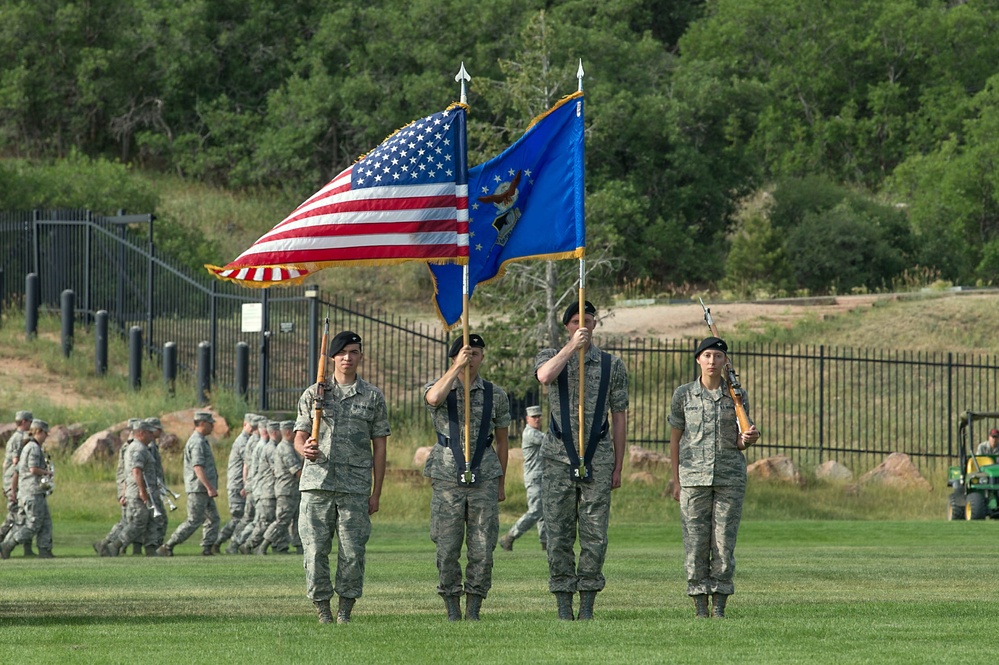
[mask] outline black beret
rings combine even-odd
[[[459,337],[454,340],[449,350],[448,358],[454,358],[464,346],[463,341],[463,337]],[[481,336],[477,334],[469,334],[469,346],[485,349],[485,344]]]
[[[704,339],[700,342],[695,351],[694,356],[695,359],[704,351],[708,349],[716,349],[721,351],[727,353],[728,349],[727,345],[722,339],[712,336]]]
[[[563,325],[567,325],[573,316],[579,312],[579,307],[578,300],[575,300],[568,306],[563,315],[562,320]],[[596,315],[596,309],[590,301],[585,301],[584,306],[584,310],[585,314]]]
[[[344,349],[343,348],[349,344],[356,344],[361,345],[362,341],[359,335],[351,331],[344,331],[337,334],[331,341],[329,355],[334,356]]]

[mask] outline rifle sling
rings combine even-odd
[[[608,430],[608,421],[605,412],[609,386],[612,356],[605,352],[601,352],[600,381],[594,418],[589,429],[589,434],[584,452],[584,465],[589,466],[595,453],[598,444]],[[561,423],[552,414],[550,424],[553,435],[562,442],[570,461],[570,465],[574,467],[580,467],[580,460],[574,441],[562,437],[564,432],[571,432],[570,408],[568,396],[568,365],[559,375],[557,381],[559,395]],[[603,417],[603,422],[600,428],[596,427],[597,418]],[[584,371],[586,367],[582,367],[579,371]]]
[[[483,380],[484,395],[482,416],[470,464],[466,466],[464,451],[462,446],[461,425],[458,414],[458,408],[456,390],[451,390],[446,399],[449,422],[449,436],[445,437],[438,432],[438,444],[450,448],[453,454],[458,471],[458,477],[461,478],[469,466],[476,475],[486,449],[491,446],[493,437],[489,430],[492,422],[493,398],[493,383]]]

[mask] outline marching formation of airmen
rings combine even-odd
[[[510,551],[515,540],[537,523],[549,570],[548,585],[561,620],[592,620],[596,597],[606,584],[603,574],[612,491],[621,485],[629,400],[627,371],[622,360],[591,343],[597,310],[590,302],[571,304],[561,317],[569,338],[561,349],[543,349],[535,358],[535,376],[547,389],[549,428],[541,432],[541,406],[528,407],[528,425],[523,436],[528,510],[509,533],[499,539],[499,503],[505,499],[510,403],[506,391],[483,378],[486,341],[477,333],[451,344],[449,370],[424,387],[424,400],[438,437],[423,472],[431,481],[430,538],[436,544],[437,588],[449,621],[478,620],[491,586],[495,545]],[[362,594],[371,515],[379,510],[390,430],[384,393],[358,375],[364,358],[361,336],[347,330],[333,337],[328,350],[333,369],[324,384],[312,384],[300,397],[296,420],[276,421],[248,412],[229,454],[227,488],[230,519],[223,527],[215,501],[219,493],[217,468],[209,441],[215,422],[210,411],[194,412],[193,431],[183,451],[187,517],[167,540],[167,505],[173,509],[157,441],[164,431],[158,418],[129,420],[129,437],[118,457],[117,496],[122,518],[93,549],[102,557],[144,552],[146,556],[168,556],[202,526],[201,554],[298,554],[304,557],[306,592],[322,623],[350,623],[354,604]],[[758,441],[756,426],[740,433],[722,367],[728,346],[711,336],[694,351],[701,377],[677,389],[670,410],[674,498],[680,500],[688,586],[698,617],[708,617],[708,597],[713,599],[713,617],[723,617],[727,598],[733,593],[734,549],[745,488],[745,447]],[[52,525],[46,500],[53,470],[42,450],[49,426],[26,411],[16,412],[16,430],[7,445],[2,483],[9,510],[0,532],[0,554],[6,560],[17,545],[36,541],[40,557],[52,557]],[[329,564],[335,538],[337,547],[335,576]],[[463,573],[459,560],[464,546],[467,564]]]

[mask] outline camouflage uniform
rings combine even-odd
[[[155,548],[163,544],[168,526],[168,517],[164,499],[159,486],[161,482],[166,487],[165,477],[159,445],[157,440],[153,440],[148,447],[153,466],[152,478],[147,481],[147,490],[153,503],[160,514],[156,516],[150,515],[150,528],[147,546]]]
[[[287,552],[289,543],[292,539],[292,534],[295,529],[295,518],[298,512],[301,496],[299,489],[299,479],[297,475],[302,468],[302,459],[298,455],[291,440],[282,440],[276,447],[273,461],[275,505],[275,519],[264,535],[264,539],[276,552]]]
[[[18,489],[18,497],[19,510],[16,522],[5,538],[3,544],[5,549],[9,546],[30,542],[32,538],[36,538],[36,544],[42,553],[51,551],[53,526],[44,488],[40,485],[40,477],[29,472],[32,467],[45,469],[47,465],[42,448],[35,439],[29,437],[20,452],[18,471],[19,478]]]
[[[117,542],[126,523],[127,519],[127,500],[124,504],[121,501],[125,496],[127,476],[126,478],[126,458],[127,450],[134,441],[131,435],[131,431],[134,427],[134,419],[131,420],[129,429],[130,433],[129,437],[121,447],[118,452],[118,459],[116,469],[116,497],[121,505],[120,508],[120,518],[118,522],[112,526],[104,541],[105,543]]]
[[[233,442],[228,459],[227,470],[227,484],[228,506],[231,518],[222,528],[216,544],[220,545],[230,539],[239,530],[244,515],[246,504],[246,498],[241,494],[244,488],[243,469],[247,447],[251,434],[242,430]]]
[[[683,431],[679,446],[680,506],[684,545],[688,596],[712,594],[731,595],[734,591],[733,577],[735,570],[734,552],[746,487],[746,460],[736,444],[739,437],[734,405],[724,380],[717,390],[708,390],[698,380],[678,387],[673,396],[668,420],[672,428]]]
[[[362,596],[366,546],[370,533],[369,499],[372,486],[372,439],[390,436],[385,398],[379,389],[358,377],[354,384],[343,386],[335,384],[325,391],[322,422],[317,443],[321,456],[316,462],[304,460],[299,487],[302,492],[299,515],[299,527],[304,553],[307,594],[314,602],[331,600],[334,591],[342,598],[357,598]],[[300,398],[295,429],[311,436],[316,385],[312,384]],[[335,585],[331,585],[329,560],[334,532],[337,538],[338,553]]]
[[[28,432],[19,430],[15,430],[8,440],[3,465],[2,487],[7,506],[7,514],[5,520],[0,528],[0,540],[2,540],[14,525],[18,510],[17,497],[12,494],[13,475],[19,470],[16,462],[19,458],[24,443],[28,438]]]
[[[544,528],[542,486],[542,475],[543,459],[541,450],[544,439],[544,433],[529,425],[524,428],[521,439],[521,448],[523,456],[523,471],[524,483],[527,495],[527,510],[512,527],[507,535],[514,541],[537,524],[542,547],[547,548],[547,536]]]
[[[218,476],[215,462],[208,439],[195,430],[186,444],[184,454],[184,470],[185,490],[187,494],[187,519],[177,527],[165,546],[170,549],[185,541],[199,526],[203,526],[202,550],[209,549],[216,542],[220,519],[214,498],[209,496],[205,487],[200,481],[194,471],[194,466],[201,466],[208,482],[217,489]]]
[[[152,496],[152,488],[156,486],[156,472],[154,460],[147,446],[138,440],[133,440],[126,450],[125,459],[126,475],[125,479],[126,517],[125,522],[118,536],[119,548],[123,551],[132,541],[148,546],[152,545],[154,529],[151,523],[152,511],[140,497],[139,488],[132,471],[137,468],[141,470],[148,494]]]
[[[241,551],[249,551],[257,548],[264,540],[266,531],[275,520],[275,509],[276,503],[274,491],[275,479],[273,468],[274,456],[276,449],[275,435],[269,429],[270,437],[266,442],[262,441],[255,454],[254,463],[254,478],[253,487],[256,515],[251,533],[242,544]]]
[[[254,460],[256,453],[262,442],[259,431],[253,431],[247,441],[244,450],[243,457],[246,474],[244,488],[246,493],[243,518],[232,533],[230,546],[225,550],[229,553],[235,553],[238,547],[244,543],[252,533],[256,514],[256,502],[253,494],[254,472]],[[267,417],[257,417],[258,430],[262,427],[266,429]]]
[[[612,356],[607,403],[608,414],[594,414],[600,385],[601,365],[601,351],[592,344],[585,356],[585,392],[584,413],[587,437],[591,427],[601,427],[606,416],[608,424],[607,432],[598,442],[592,461],[593,483],[573,482],[571,464],[562,441],[556,438],[551,427],[545,434],[542,447],[543,463],[543,511],[548,540],[549,588],[551,593],[599,592],[606,586],[602,570],[606,554],[611,494],[611,483],[615,460],[612,438],[612,414],[626,411],[629,405],[627,372],[620,358]],[[568,395],[571,431],[562,433],[578,443],[579,362],[577,353],[573,353],[563,371],[568,371]],[[558,418],[562,410],[558,386],[554,383],[548,387],[549,412]],[[559,352],[555,349],[545,349],[538,354],[535,361],[535,372]],[[580,551],[577,565],[574,548],[578,528]]]
[[[430,536],[436,547],[436,562],[439,573],[437,592],[442,596],[460,596],[463,592],[485,598],[490,590],[494,550],[498,539],[499,521],[498,495],[499,479],[503,474],[498,457],[492,445],[483,453],[478,473],[478,484],[470,487],[462,485],[457,480],[458,469],[451,447],[438,444],[434,446],[425,466],[424,475],[431,478],[432,487]],[[484,386],[482,377],[476,377],[470,388],[470,431],[473,438],[477,437],[484,413]],[[500,387],[494,385],[492,413],[488,415],[492,425],[489,432],[508,427],[511,421],[508,396]],[[436,431],[446,437],[450,434],[450,422],[446,400],[436,407],[427,404]],[[457,380],[451,388],[456,394],[460,430],[464,436],[464,386]],[[459,561],[463,540],[467,546],[466,580],[463,587]],[[424,390],[424,396],[435,384],[429,383]]]

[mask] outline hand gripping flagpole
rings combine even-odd
[[[584,346],[578,350],[578,359],[579,367],[578,432],[579,438],[578,445],[579,461],[580,465],[578,471],[580,481],[586,477],[586,465],[584,460],[585,452],[585,357],[587,350]],[[581,325],[585,325],[585,245],[580,252],[579,265],[578,311]],[[580,58],[577,71],[578,91],[582,93],[584,72]],[[590,344],[592,344],[592,330],[591,330]]]
[[[462,480],[467,485],[472,485],[473,475],[470,467],[472,456],[471,446],[470,407],[470,369],[467,364],[464,368],[463,382],[464,394],[464,446],[465,470]],[[462,268],[462,308],[463,348],[469,346],[469,302],[470,294],[469,266],[467,261]],[[455,81],[460,83],[460,103],[467,105],[466,82],[471,80],[462,60],[460,69],[455,77]]]

